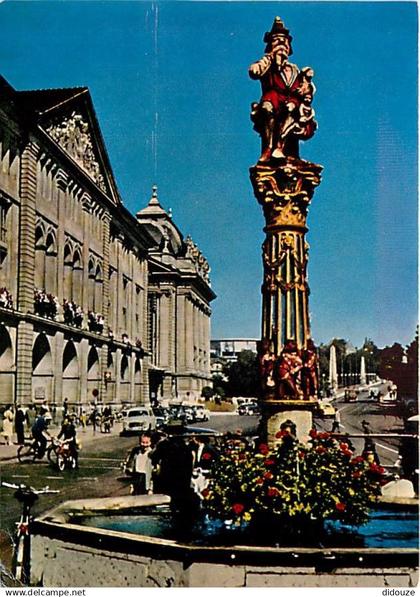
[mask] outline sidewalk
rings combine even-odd
[[[107,434],[103,433],[97,428],[95,433],[90,425],[86,427],[85,432],[80,426],[77,430],[77,437],[82,445],[82,449],[87,445],[91,444],[97,440],[105,437],[118,435],[121,429],[121,424],[118,422],[113,425],[110,433]],[[13,461],[17,456],[17,452],[19,445],[15,444],[7,445],[0,443],[0,462]],[[49,428],[51,436],[56,437],[60,430],[60,426],[56,425],[51,425]],[[31,443],[30,433],[29,435],[28,431],[25,435],[25,443]]]

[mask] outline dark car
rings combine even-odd
[[[246,404],[242,404],[239,406],[237,411],[239,415],[258,415],[260,414],[260,410],[258,405],[253,403],[250,403]]]
[[[176,405],[170,407],[169,412],[169,421],[178,421],[185,425],[195,422],[194,410],[190,407],[182,405]]]
[[[156,428],[160,428],[164,426],[168,423],[170,418],[170,414],[169,410],[163,407],[153,407],[153,412],[155,416],[156,422]]]

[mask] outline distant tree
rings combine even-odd
[[[419,374],[419,345],[418,328],[416,334],[416,335],[413,341],[407,346],[402,368],[403,377],[400,381],[400,394],[401,394],[415,398],[418,392]]]
[[[392,346],[388,346],[381,350],[379,357],[378,375],[382,378],[390,380],[399,385],[398,383],[402,377],[404,350],[403,346],[399,343],[395,342]]]
[[[206,386],[202,388],[201,396],[207,401],[211,399],[214,395],[215,394],[215,390],[210,386]]]
[[[360,350],[358,355],[361,360],[362,355],[365,357],[366,369],[367,373],[374,373],[378,374],[379,363],[380,357],[380,350],[371,339],[365,338],[364,344]]]
[[[224,397],[226,393],[227,379],[224,375],[217,374],[213,374],[212,378],[214,393],[220,396]]]
[[[258,363],[258,359],[256,354],[249,350],[243,350],[238,356],[238,360],[227,365],[224,371],[228,379],[226,390],[227,396],[256,396],[259,388]]]

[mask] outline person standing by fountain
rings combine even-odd
[[[151,457],[152,448],[151,447],[151,437],[149,433],[143,433],[139,439],[139,445],[134,449],[132,454],[134,458],[132,478],[133,482],[131,486],[131,495],[141,495],[153,493],[152,480],[152,471],[153,467]]]

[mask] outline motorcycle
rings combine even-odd
[[[73,470],[77,468],[78,464],[77,449],[71,446],[72,440],[62,440],[54,439],[51,446],[48,450],[47,455],[51,463],[57,466],[60,471],[64,471],[66,469]]]

